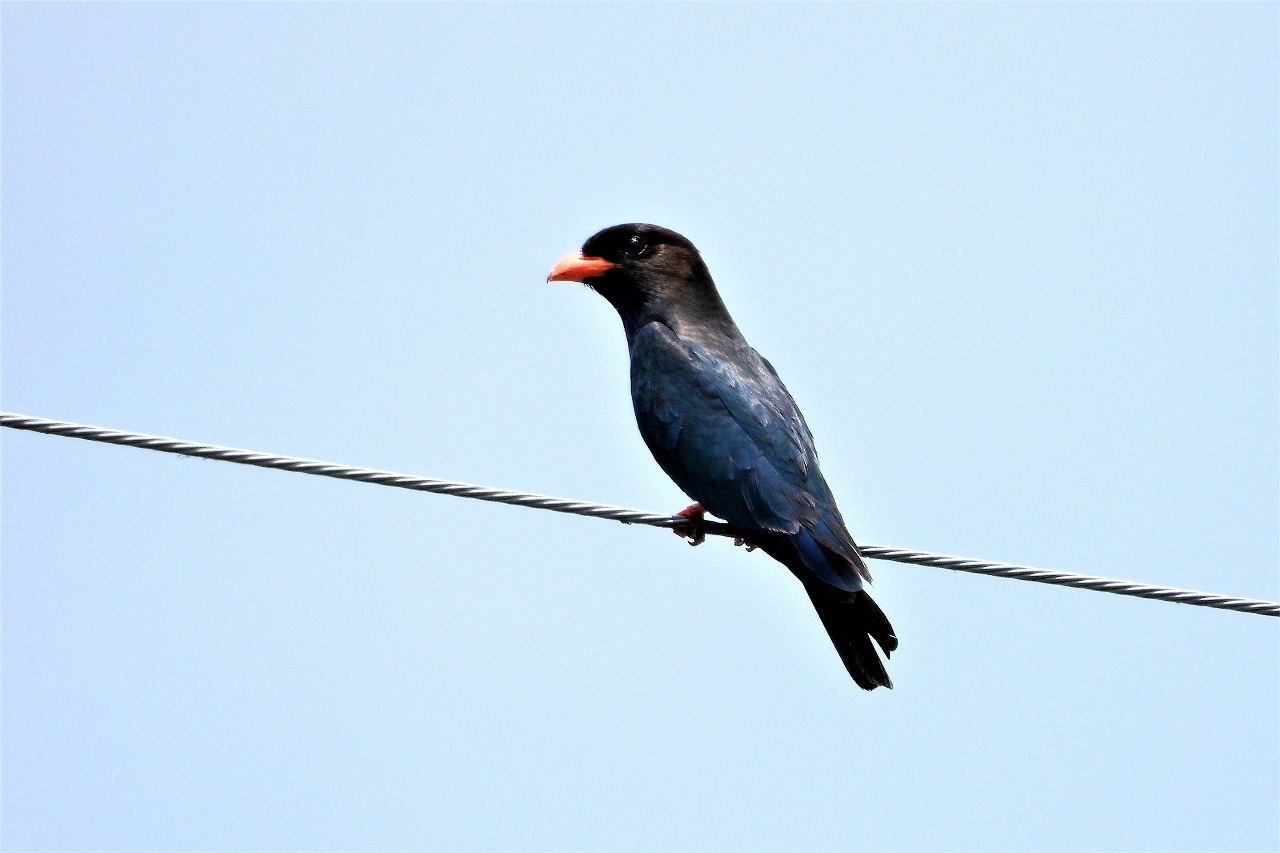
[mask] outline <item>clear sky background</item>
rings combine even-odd
[[[671,512],[688,503],[648,456],[631,419],[621,324],[606,303],[581,286],[543,282],[553,262],[602,226],[638,219],[679,229],[701,248],[740,327],[779,370],[806,413],[850,527],[861,540],[1276,600],[1278,596],[1278,17],[1276,4],[862,5],[249,5],[5,4],[3,8],[3,407],[9,411]],[[799,586],[781,566],[717,539],[696,550],[661,531],[4,430],[3,843],[8,849],[899,849],[1275,849],[1280,843],[1280,634],[1278,620],[877,562],[874,593],[902,637],[889,667],[897,689],[865,694],[850,682]]]

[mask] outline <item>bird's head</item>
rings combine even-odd
[[[639,326],[652,321],[663,322],[674,327],[692,323],[713,327],[732,324],[704,261],[692,243],[680,234],[662,227],[646,224],[625,224],[606,228],[587,240],[580,251],[565,256],[551,271],[547,281],[580,281],[605,297],[620,313],[629,338]]]

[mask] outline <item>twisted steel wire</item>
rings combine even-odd
[[[620,507],[492,488],[463,483],[220,446],[9,413],[0,413],[0,426],[164,452],[428,492],[664,528],[688,527],[686,518]],[[1280,602],[1232,597],[1207,592],[1146,585],[1123,580],[1051,571],[1037,568],[861,543],[858,548],[865,557],[995,576],[1220,609],[1280,617]],[[706,522],[705,533],[740,538],[745,533],[726,523]]]

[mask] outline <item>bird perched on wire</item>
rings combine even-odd
[[[603,296],[620,314],[630,353],[632,398],[640,432],[659,465],[695,503],[680,513],[690,522],[677,532],[701,543],[704,512],[710,512],[742,530],[747,544],[758,547],[787,567],[802,583],[847,670],[857,684],[866,690],[893,685],[872,643],[873,638],[887,657],[899,645],[893,627],[863,587],[871,578],[819,468],[813,438],[797,406],[770,363],[747,343],[727,310],[696,247],[680,234],[654,225],[628,224],[603,229],[555,266],[547,280],[582,282]]]

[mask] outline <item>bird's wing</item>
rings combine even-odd
[[[740,527],[795,536],[804,563],[829,582],[848,588],[866,568],[838,513],[833,497],[819,469],[813,439],[795,403],[770,366],[752,350],[745,351],[742,359],[731,359],[679,338],[667,326],[653,322],[637,333],[632,345],[632,392],[639,428],[654,457],[679,487],[713,513]]]

